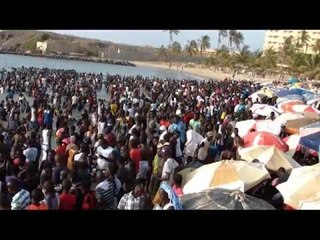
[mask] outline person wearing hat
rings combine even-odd
[[[164,137],[168,132],[165,126],[163,124],[159,129],[160,134],[159,141],[163,141],[164,139]]]
[[[204,162],[205,162],[208,156],[208,151],[209,149],[214,136],[214,132],[212,131],[208,132],[207,132],[206,136],[200,143],[198,147],[197,158],[199,161]]]

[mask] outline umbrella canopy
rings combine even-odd
[[[275,208],[264,200],[256,198],[238,191],[233,191],[225,189],[217,188],[219,189],[212,189],[196,193],[184,195],[181,198],[181,202],[184,210],[274,210]]]
[[[293,101],[300,101],[302,104],[304,101],[304,97],[299,95],[288,95],[284,97],[281,97],[277,98],[277,99],[276,103],[279,104],[284,103],[282,102]]]
[[[275,123],[282,125],[285,125],[286,127],[287,132],[292,133],[290,134],[297,133],[298,133],[300,128],[308,125],[317,121],[318,116],[316,114],[312,113],[284,113],[282,114],[274,120],[274,124]]]
[[[243,149],[239,151],[241,158],[247,161],[252,161],[257,158],[260,162],[264,163],[266,168],[272,171],[276,171],[281,167],[285,168],[286,170],[290,170],[293,168],[300,167],[300,165],[294,160],[289,156],[277,148],[273,146],[269,147],[270,146],[254,146],[252,147]]]
[[[279,135],[281,131],[281,125],[277,123],[273,123],[275,122],[271,120],[255,120],[249,119],[251,120],[246,120],[238,122],[236,124],[235,128],[239,129],[238,130],[238,133],[240,137],[243,137],[250,133],[250,130],[253,129],[256,131],[263,132],[263,131],[271,133],[275,135]]]
[[[247,147],[260,145],[267,146],[274,146],[285,152],[288,151],[289,147],[288,146],[280,137],[276,136],[271,133],[267,132],[252,132],[250,133],[244,137],[244,147]]]
[[[305,91],[304,89],[298,88],[292,88],[294,89],[285,90],[287,89],[283,90],[280,90],[277,94],[278,97],[283,97],[289,95],[299,95],[303,96],[302,95]]]
[[[289,100],[278,104],[278,108],[283,111],[286,112],[295,112],[292,110],[292,106],[299,104],[304,104],[303,101],[297,100]]]
[[[319,151],[320,141],[320,133],[318,130],[317,132],[306,136],[301,137],[299,143],[301,145],[307,148],[311,149],[315,151]]]
[[[304,201],[300,203],[299,210],[320,210],[320,198],[319,200],[311,201]]]
[[[303,104],[304,105],[300,104],[296,104],[298,105],[293,105],[290,110],[289,108],[288,111],[293,112],[301,113],[308,112],[318,114],[320,114],[320,111],[315,108],[314,107]]]
[[[318,131],[320,131],[320,129],[318,128],[309,128],[301,130],[300,129],[300,133],[291,135],[283,139],[284,143],[285,141],[289,147],[289,152],[288,150],[287,154],[292,157],[295,153],[295,152],[300,150],[301,149],[301,145],[299,144],[301,137],[309,135]],[[311,150],[309,150],[309,153],[314,156],[318,156],[317,151]]]
[[[267,87],[263,87],[262,89],[256,92],[256,94],[260,96],[261,94],[261,96],[265,96],[269,98],[275,97],[276,96],[275,92],[270,89]]]
[[[259,163],[253,163],[242,161],[227,160],[205,165],[193,171],[186,176],[186,182],[183,186],[183,191],[185,194],[199,192],[207,189],[220,187],[232,190],[239,190],[246,191],[250,189],[266,179],[270,178],[270,176],[263,164]]]
[[[278,185],[276,188],[280,191],[284,199],[284,203],[295,209],[299,209],[300,205],[303,201],[312,201],[320,199],[320,163],[312,166],[306,166],[298,168],[293,169],[287,181]]]

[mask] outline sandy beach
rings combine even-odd
[[[172,66],[171,70],[189,74],[206,79],[207,80],[211,79],[220,80],[224,80],[225,78],[229,78],[233,77],[231,73],[226,73],[219,71],[214,71],[213,69],[205,68],[190,68],[184,67],[182,72],[181,67],[176,66]],[[146,62],[141,62],[135,61],[137,62],[133,62],[136,66],[147,67],[157,68],[161,69],[165,69],[169,70],[169,66],[168,63]],[[245,74],[238,74],[235,76],[235,80],[247,80],[251,79],[256,81],[265,82],[271,82],[276,79],[266,78],[256,78],[252,79],[251,75]]]

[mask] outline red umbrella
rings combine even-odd
[[[245,147],[247,147],[259,145],[270,146],[274,146],[281,150],[285,152],[288,151],[289,147],[280,137],[276,136],[271,133],[267,132],[252,132],[250,133],[244,137],[244,143]]]

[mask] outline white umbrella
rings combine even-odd
[[[257,163],[251,163],[243,161],[239,161],[227,160],[205,165],[190,173],[186,177],[186,182],[183,187],[183,191],[185,194],[199,192],[203,190],[215,188],[223,188],[231,190],[239,190],[246,191],[250,189],[266,179],[270,178],[270,176],[263,164]]]
[[[299,209],[301,204],[306,201],[311,201],[320,200],[320,163],[312,166],[306,166],[298,168],[293,169],[290,176],[286,182],[280,184],[276,187],[282,195],[284,199],[284,203],[295,209]]]
[[[239,152],[241,158],[247,161],[253,161],[254,159],[258,159],[261,163],[265,164],[266,168],[272,171],[276,171],[281,167],[285,168],[286,170],[290,170],[293,168],[300,167],[300,165],[288,155],[277,148],[273,146],[252,146],[252,147],[241,149]]]
[[[320,210],[320,198],[319,200],[309,201],[303,201],[300,203],[299,210]]]

